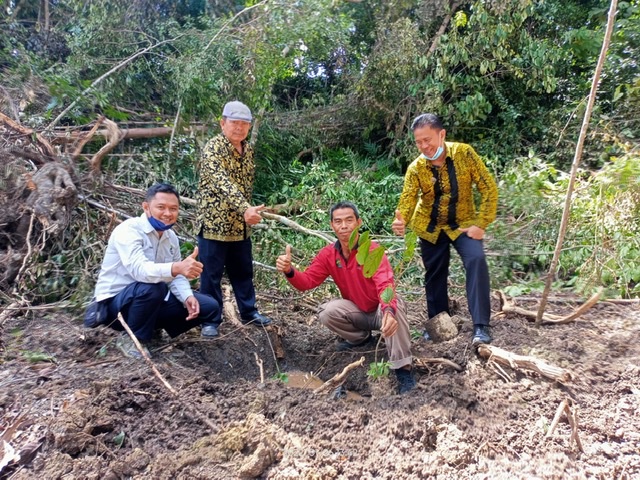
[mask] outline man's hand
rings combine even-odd
[[[244,218],[245,222],[249,225],[254,225],[260,223],[262,219],[260,212],[265,209],[264,203],[258,206],[252,206],[246,209],[244,213]]]
[[[461,231],[466,233],[468,237],[474,239],[478,240],[482,240],[484,237],[485,230],[479,227],[475,226],[472,226],[468,228],[462,228],[460,229]]]
[[[398,325],[397,321],[394,316],[391,312],[386,312],[383,317],[382,321],[381,332],[384,338],[388,338],[393,336],[397,332]]]
[[[402,216],[400,211],[396,210],[395,214],[395,218],[392,224],[392,230],[396,235],[400,236],[404,236],[405,232],[406,223]]]
[[[281,255],[277,258],[276,262],[276,266],[277,270],[281,272],[286,274],[290,273],[292,268],[291,263],[291,245],[286,245],[285,255]]]
[[[203,264],[197,260],[198,252],[198,247],[195,247],[193,253],[180,262],[173,262],[171,269],[171,275],[174,277],[180,274],[190,280],[199,277],[203,270]]]
[[[200,312],[200,306],[198,301],[195,296],[191,295],[185,300],[184,305],[188,312],[188,316],[186,317],[186,321],[194,319],[198,317]]]

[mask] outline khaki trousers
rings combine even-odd
[[[365,340],[372,330],[380,330],[383,315],[380,307],[374,312],[368,313],[362,312],[351,300],[337,299],[326,302],[319,307],[318,316],[321,323],[346,341],[356,344]],[[392,369],[397,369],[411,364],[412,360],[410,349],[411,340],[406,315],[406,303],[398,296],[397,301],[397,311],[395,317],[398,323],[398,328],[394,335],[385,339],[385,343]]]

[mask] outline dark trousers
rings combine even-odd
[[[99,302],[99,307],[105,323],[112,328],[120,331],[125,329],[116,317],[119,311],[127,324],[138,339],[142,342],[148,342],[152,337],[155,329],[164,329],[171,337],[175,337],[202,323],[207,323],[220,314],[219,304],[211,297],[197,292],[193,292],[200,305],[200,313],[198,317],[187,321],[188,312],[184,305],[170,292],[166,283],[150,283],[134,282],[113,297]]]
[[[246,320],[251,318],[257,311],[254,285],[253,280],[252,246],[250,239],[226,242],[206,239],[198,235],[199,260],[205,265],[200,280],[200,292],[210,295],[222,306],[223,301],[222,297],[221,282],[225,268],[235,296],[241,318]],[[211,322],[218,325],[222,322],[221,313]]]
[[[429,319],[442,312],[449,313],[449,301],[447,284],[448,280],[450,259],[450,244],[452,244],[462,260],[466,274],[466,291],[469,309],[474,325],[489,325],[490,319],[490,282],[487,264],[482,241],[469,238],[466,233],[462,233],[454,242],[442,231],[435,245],[421,238],[420,242],[422,259],[426,268],[425,283],[428,314]]]

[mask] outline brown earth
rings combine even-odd
[[[573,372],[573,381],[565,386],[480,359],[470,347],[470,327],[465,307],[456,312],[465,319],[458,337],[438,344],[418,338],[413,343],[415,357],[445,357],[465,367],[460,374],[445,364],[421,371],[417,387],[407,395],[395,395],[393,377],[374,382],[367,377],[367,365],[374,360],[375,350],[335,353],[333,335],[317,323],[301,296],[282,298],[282,292],[261,295],[262,311],[276,318],[285,356],[276,363],[272,347],[277,332],[223,323],[220,339],[202,341],[195,330],[175,340],[159,340],[152,349],[154,363],[178,394],[171,393],[145,363],[124,358],[114,346],[115,332],[105,328],[84,330],[80,320],[63,313],[37,313],[11,318],[3,324],[0,385],[0,479],[224,479],[247,478],[292,479],[640,479],[640,305],[601,302],[572,324],[536,328],[518,315],[497,315],[493,322],[494,344],[517,354],[530,355]],[[279,370],[300,384],[301,372],[310,372],[325,381],[364,354],[366,367],[353,370],[344,386],[352,393],[345,399],[286,384],[275,376]],[[584,451],[580,453],[565,415],[549,439],[544,437],[562,400],[569,399],[572,411],[578,413],[578,432]],[[423,330],[424,298],[410,301],[410,322],[416,332]],[[569,300],[550,304],[548,311],[566,315],[577,305]],[[264,362],[265,383],[261,383],[256,358]],[[535,310],[535,301],[519,300],[517,305]]]

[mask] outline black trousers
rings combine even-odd
[[[257,311],[253,276],[252,245],[250,239],[226,242],[206,239],[198,235],[199,260],[205,265],[200,280],[200,291],[213,297],[220,306],[223,304],[221,282],[225,268],[235,296],[241,319],[249,320]],[[209,323],[218,325],[222,322],[221,313]]]
[[[489,325],[491,312],[490,307],[490,282],[488,268],[483,248],[483,241],[472,239],[463,233],[453,241],[442,231],[435,244],[420,239],[421,255],[426,269],[425,284],[428,314],[429,319],[442,312],[449,313],[448,281],[450,258],[450,244],[454,247],[462,259],[466,275],[466,291],[469,309],[474,325]]]
[[[125,329],[116,318],[119,311],[127,324],[138,339],[142,342],[150,341],[155,329],[164,329],[171,337],[175,337],[202,323],[207,323],[220,314],[219,304],[210,296],[193,292],[200,305],[200,313],[198,317],[187,321],[188,312],[182,303],[170,292],[166,283],[149,283],[135,282],[129,285],[115,296],[97,303],[104,323],[116,330],[120,331]]]

